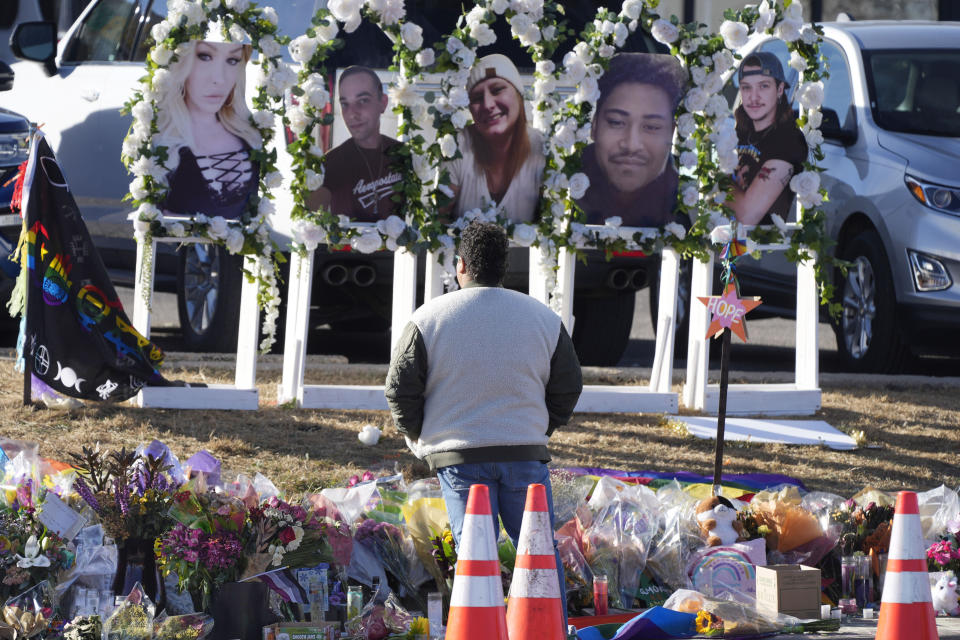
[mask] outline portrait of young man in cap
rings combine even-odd
[[[735,174],[734,201],[730,204],[739,222],[752,225],[772,223],[771,215],[775,213],[787,220],[791,212],[794,195],[789,186],[792,176],[801,171],[808,149],[804,136],[796,124],[796,118],[787,96],[788,85],[780,62],[772,52],[761,52],[745,57],[738,71],[740,102],[734,113],[737,125],[739,164]]]
[[[625,226],[658,227],[677,220],[676,211],[678,176],[671,153],[676,109],[686,90],[687,76],[676,57],[664,54],[624,53],[615,56],[598,84],[600,92],[591,129],[593,143],[587,146],[582,157],[582,169],[591,182],[588,190],[577,203],[585,213],[587,224],[602,224],[608,217],[619,216]]]

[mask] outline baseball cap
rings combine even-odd
[[[781,63],[774,53],[770,52],[756,52],[744,58],[738,70],[738,83],[744,76],[761,75],[769,77],[783,83],[788,87],[790,86],[786,81]],[[752,69],[748,71],[744,71],[745,67],[761,67],[758,69]]]
[[[502,54],[491,54],[477,59],[470,73],[466,88],[468,92],[482,81],[494,77],[498,77],[511,83],[522,96],[523,86],[520,75],[516,67],[508,57]]]

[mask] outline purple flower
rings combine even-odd
[[[97,513],[102,513],[102,509],[90,488],[82,477],[77,477],[74,483],[74,489],[89,506]]]
[[[117,477],[114,480],[114,490],[116,503],[122,515],[125,517],[129,514],[129,486],[122,482],[121,478]]]

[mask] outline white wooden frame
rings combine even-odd
[[[278,388],[278,402],[282,404],[293,401],[299,408],[387,410],[383,385],[306,385],[304,381],[307,339],[310,327],[309,319],[314,271],[315,251],[307,251],[305,257],[294,251],[291,258],[287,303],[282,380]],[[391,349],[416,307],[417,256],[401,247],[394,254],[391,336]],[[374,227],[374,223],[350,223],[353,228]]]
[[[132,401],[138,406],[154,408],[255,410],[259,408],[259,397],[256,385],[256,357],[258,345],[260,313],[257,303],[257,284],[244,277],[242,281],[235,378],[233,385],[213,384],[203,387],[143,387]],[[145,244],[138,240],[137,249],[133,317],[133,326],[146,338],[150,337],[150,309],[152,301],[156,251],[158,242],[181,243],[210,242],[202,238],[179,238],[164,237],[151,239],[150,250],[150,291],[144,291]],[[255,260],[248,256],[245,263],[248,270],[253,271],[256,264]]]
[[[728,384],[726,411],[727,415],[757,415],[762,416],[811,415],[821,408],[821,391],[819,387],[819,364],[818,341],[819,316],[818,295],[814,269],[816,254],[808,250],[811,259],[797,263],[795,379],[793,383]],[[706,306],[697,301],[697,296],[711,296],[713,289],[714,260],[712,255],[706,264],[695,259],[692,270],[689,335],[686,379],[683,389],[683,402],[686,407],[712,414],[718,414],[719,384],[708,384],[709,360],[705,335],[709,324],[709,314]],[[789,242],[773,245],[761,245],[757,248],[764,251],[783,251],[789,249]],[[790,223],[789,229],[798,229],[799,225]]]

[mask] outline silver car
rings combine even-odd
[[[939,22],[875,21],[825,23],[821,52],[829,67],[824,99],[822,182],[830,197],[824,204],[829,235],[836,241],[835,255],[853,264],[846,274],[835,273],[836,300],[842,303],[842,314],[833,320],[844,368],[856,371],[897,371],[912,354],[957,354],[960,350],[960,163],[960,23]],[[794,314],[792,280],[796,271],[782,256],[770,255],[759,262],[748,261],[739,268],[744,292],[763,295],[766,312],[789,317]],[[745,54],[758,50],[774,52],[789,71],[787,46],[778,39],[754,40]],[[734,101],[737,87],[730,86],[726,95]],[[786,78],[796,88],[796,78]]]

